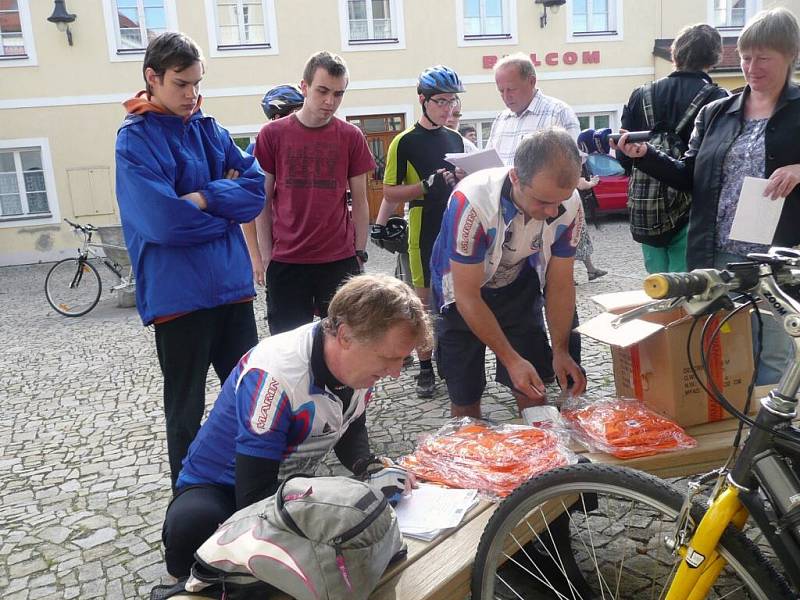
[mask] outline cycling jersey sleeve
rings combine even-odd
[[[472,207],[464,194],[456,190],[451,196],[444,217],[445,222],[441,229],[449,235],[448,246],[450,260],[467,264],[476,264],[484,261],[489,246],[487,236],[480,218],[476,210]]]
[[[570,224],[559,224],[551,248],[551,253],[552,257],[567,258],[575,257],[578,241],[580,237],[582,228],[586,226],[582,207],[579,206],[577,213]]]
[[[402,133],[393,139],[390,143],[386,156],[383,183],[390,186],[404,184],[405,176],[405,162],[401,165],[398,164],[398,148]]]
[[[236,453],[279,461],[283,460],[293,422],[294,415],[290,399],[277,379],[261,369],[251,368],[243,376],[236,389],[237,427]]]
[[[354,473],[354,466],[359,459],[365,459],[371,457],[368,435],[366,427],[366,413],[363,413],[351,423],[334,447],[334,451],[341,464]]]

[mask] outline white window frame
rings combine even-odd
[[[237,138],[242,138],[247,137],[251,143],[255,142],[260,131],[264,124],[265,123],[259,124],[241,125],[226,127],[232,139]]]
[[[614,25],[613,29],[609,32],[595,32],[575,33],[573,30],[573,2],[566,2],[567,15],[566,22],[566,43],[573,43],[600,42],[622,41],[624,39],[623,34],[624,12],[623,14],[623,0],[608,0],[609,14],[609,22]],[[589,7],[594,0],[587,0],[587,7]]]
[[[504,28],[508,33],[501,36],[491,35],[465,39],[464,16],[464,0],[455,0],[457,45],[461,47],[486,46],[516,45],[518,41],[517,0],[501,0],[502,4]]]
[[[261,0],[262,8],[265,20],[264,24],[267,35],[267,42],[265,46],[249,47],[245,45],[220,49],[217,31],[216,0],[205,0],[207,26],[209,42],[209,56],[217,57],[273,55],[278,54],[278,42],[275,0]]]
[[[707,0],[707,22],[716,28],[722,37],[738,37],[743,28],[738,26],[734,27],[717,27],[715,23],[715,17],[714,0]],[[762,0],[746,0],[746,4],[745,23],[755,14],[762,9]]]
[[[39,225],[60,223],[60,206],[57,198],[55,180],[48,138],[28,138],[26,139],[0,139],[0,151],[23,151],[36,149],[40,151],[47,196],[50,213],[39,216],[24,215],[7,217],[0,217],[0,228],[20,227],[30,225]],[[19,190],[24,190],[24,178],[21,174],[21,169],[17,173]],[[23,197],[23,207],[27,202]]]
[[[26,54],[24,56],[12,57],[0,56],[0,68],[7,67],[17,67],[38,66],[36,51],[34,42],[31,17],[30,12],[30,0],[18,0],[18,7],[24,46]]]
[[[351,41],[349,33],[349,17],[347,0],[338,0],[341,47],[341,51],[376,51],[406,49],[404,21],[404,0],[390,0],[390,11],[393,40],[375,40]],[[367,0],[368,14],[372,15],[370,0]]]
[[[620,125],[623,106],[615,104],[609,104],[605,105],[576,105],[572,107],[577,117],[590,117],[590,127],[594,128],[593,121],[595,116],[609,116],[609,127],[616,131]]]
[[[497,111],[462,111],[462,115],[460,123],[460,127],[467,125],[475,126],[476,123],[480,124],[486,122],[491,124],[501,112]],[[476,127],[476,132],[478,136],[478,143],[476,144],[479,149],[484,149],[489,138],[483,139],[481,127]]]
[[[116,0],[103,0],[102,4],[106,26],[106,34],[109,57],[110,62],[141,62],[146,48],[138,49],[120,49],[118,43],[118,26],[117,17]],[[164,7],[166,19],[166,27],[168,31],[179,31],[176,4],[176,0],[164,0]]]

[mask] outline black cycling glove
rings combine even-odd
[[[424,180],[423,185],[426,197],[430,196],[434,198],[448,198],[450,194],[452,187],[445,179],[444,172],[437,172]]]
[[[370,238],[373,243],[379,247],[383,249],[384,247],[384,241],[387,237],[387,231],[385,225],[373,224],[370,227]]]

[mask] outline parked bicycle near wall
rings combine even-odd
[[[76,235],[83,238],[77,257],[64,259],[54,264],[47,274],[45,282],[45,292],[48,303],[59,313],[65,316],[74,317],[85,315],[97,305],[102,292],[102,280],[93,261],[102,263],[118,279],[118,284],[111,288],[111,292],[133,292],[135,283],[132,267],[125,268],[122,263],[130,264],[125,247],[117,244],[103,243],[92,243],[93,234],[101,230],[91,224],[81,225],[65,219]]]
[[[487,525],[478,548],[472,580],[472,600],[503,598],[525,599],[562,598],[656,599],[753,598],[768,600],[797,598],[800,590],[800,430],[794,427],[800,378],[800,250],[773,247],[768,254],[749,254],[748,262],[728,264],[726,270],[701,269],[694,272],[652,275],[646,281],[646,292],[659,300],[649,308],[658,312],[680,306],[695,318],[693,330],[702,316],[714,314],[720,307],[734,308],[728,294],[739,294],[748,301],[719,322],[707,318],[701,332],[701,348],[709,348],[734,313],[756,306],[755,298],[763,300],[794,341],[795,355],[776,388],[761,400],[756,418],[739,411],[723,396],[709,373],[707,357],[701,356],[707,384],[698,379],[706,391],[741,422],[729,460],[722,468],[690,481],[687,493],[656,477],[628,468],[595,464],[579,464],[546,473],[525,483],[501,503]],[[776,557],[770,560],[746,534],[760,534]],[[740,445],[744,425],[749,426],[749,435]]]

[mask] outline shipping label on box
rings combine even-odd
[[[618,294],[606,294],[600,297],[600,304],[608,311],[581,325],[577,330],[583,334],[611,345],[614,377],[617,395],[639,398],[656,411],[686,426],[724,419],[730,416],[715,400],[705,393],[692,372],[686,352],[686,344],[692,320],[682,309],[645,314],[616,327],[614,322],[618,315],[636,307],[634,302],[641,301],[641,295],[635,292],[625,292]],[[714,344],[706,346],[706,355],[712,379],[727,398],[739,409],[743,409],[753,368],[750,316],[745,310],[733,317],[721,329]],[[702,317],[692,336],[692,364],[703,382],[705,377],[700,356],[700,333],[706,317]],[[708,328],[709,336],[726,313],[718,313]]]

